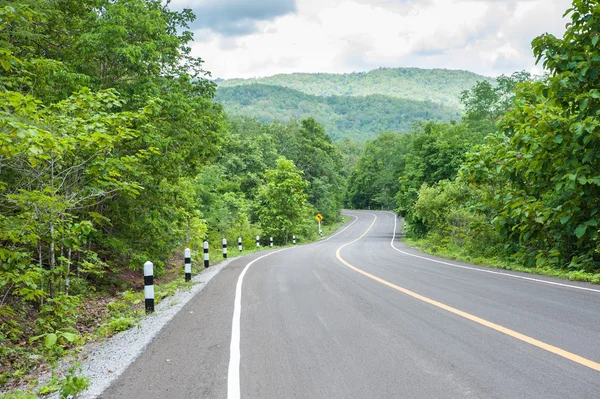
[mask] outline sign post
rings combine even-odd
[[[323,217],[320,213],[316,215],[315,218],[317,220],[318,224],[318,231],[320,236],[322,237],[321,222],[323,219]]]

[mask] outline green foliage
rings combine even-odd
[[[404,157],[407,152],[411,137],[410,135],[402,135],[386,132],[380,134],[374,141],[366,143],[363,152],[356,162],[356,166],[352,171],[348,180],[347,201],[349,206],[360,209],[377,208],[392,209],[396,207],[395,196],[400,186],[397,178],[402,172],[405,164]]]
[[[324,127],[311,117],[299,122],[292,120],[284,125],[275,123],[270,126],[276,145],[279,149],[279,154],[293,161],[297,168],[303,172],[303,177],[309,183],[305,191],[309,202],[325,217],[325,223],[333,222],[337,219],[342,206],[345,183],[342,179],[341,172],[343,167],[342,162],[342,155],[325,132]]]
[[[546,80],[519,85],[514,108],[508,112],[499,124],[501,131],[493,136],[470,157],[464,176],[475,184],[484,183],[495,186],[495,195],[491,204],[492,221],[504,238],[513,245],[520,260],[530,266],[542,266],[567,267],[573,270],[597,270],[600,266],[600,252],[598,242],[598,220],[600,180],[597,165],[600,158],[600,139],[598,141],[600,100],[597,88],[600,84],[600,51],[594,43],[600,16],[596,2],[575,0],[569,12],[571,21],[562,40],[547,34],[533,40],[534,53],[550,73]]]
[[[75,397],[89,387],[90,383],[89,379],[87,377],[77,374],[81,372],[81,367],[78,365],[70,367],[64,378],[60,381],[59,386],[59,399],[66,399],[70,397]]]
[[[374,138],[380,131],[394,131],[404,133],[417,121],[430,120],[445,121],[458,119],[460,114],[458,109],[431,102],[392,97],[376,94],[363,97],[343,96],[334,96],[320,97],[283,87],[257,84],[228,87],[219,87],[216,100],[223,104],[228,113],[258,118],[261,122],[286,121],[293,118],[300,119],[312,117],[322,123],[331,138],[337,141],[347,137],[361,141]]]
[[[76,296],[72,296],[63,294],[59,294],[54,298],[50,298],[41,306],[38,319],[36,321],[37,330],[41,333],[55,332],[56,330],[69,329],[74,327],[76,320],[75,320],[80,304],[80,298]]]
[[[413,219],[412,208],[417,199],[419,189],[423,183],[432,184],[442,180],[452,179],[456,176],[458,169],[464,160],[466,152],[483,139],[481,133],[475,132],[463,124],[438,124],[431,122],[418,126],[412,135],[407,154],[404,158],[404,168],[398,179],[400,186],[396,196],[398,214],[407,217],[412,226],[415,230],[413,232],[422,234],[426,231],[417,219]]]
[[[380,68],[372,71],[346,74],[305,73],[283,74],[263,78],[222,80],[218,82],[219,86],[224,88],[257,84],[277,86],[293,89],[310,95],[327,97],[332,96],[368,96],[378,94],[390,97],[408,99],[420,102],[428,101],[456,108],[460,106],[458,98],[462,91],[470,89],[479,81],[484,80],[491,82],[494,80],[467,71],[440,69],[397,68]]]
[[[492,258],[503,253],[503,249],[500,238],[490,223],[488,217],[476,206],[490,197],[486,187],[475,187],[458,180],[451,181],[443,180],[431,186],[425,183],[420,188],[417,199],[411,210],[411,217],[413,221],[417,221],[431,243],[440,247],[455,248],[466,256],[473,254],[484,257]],[[410,225],[409,230],[414,234],[414,226]]]
[[[44,385],[39,388],[38,393],[41,395],[46,395],[59,391],[60,388],[59,383],[59,376],[53,372],[52,376]]]
[[[268,236],[272,236],[279,241],[287,243],[290,236],[298,231],[303,220],[310,218],[310,210],[307,206],[307,196],[305,192],[308,185],[292,161],[288,160],[284,157],[280,157],[277,161],[276,169],[266,171],[266,183],[261,188],[258,195],[257,215],[263,232]]]
[[[18,390],[17,391],[1,394],[0,398],[5,399],[37,399],[38,397],[37,395],[30,393],[25,392]]]
[[[140,292],[135,292],[128,290],[123,293],[123,298],[107,304],[107,308],[109,314],[105,321],[99,326],[97,333],[103,337],[109,337],[118,333],[129,329],[136,325],[138,321],[143,315],[141,304],[143,301],[143,294]]]
[[[395,209],[404,216],[409,215],[411,208],[416,200],[420,188],[423,183],[432,184],[441,180],[453,178],[465,157],[465,152],[482,139],[480,134],[471,130],[463,124],[427,122],[415,125],[411,133],[404,135],[383,132],[375,141],[366,144],[364,152],[358,160],[357,164],[349,178],[347,199],[350,206],[358,208],[370,208]]]
[[[29,343],[34,342],[39,339],[43,338],[44,344],[46,349],[51,349],[57,346],[63,347],[76,342],[77,338],[77,334],[59,330],[55,330],[57,331],[51,333],[47,333],[37,336],[30,338]]]
[[[502,75],[496,79],[495,86],[491,82],[486,80],[478,81],[472,89],[463,91],[461,94],[460,100],[465,109],[465,114],[463,121],[470,126],[473,130],[486,133],[486,134],[494,132],[497,120],[503,115],[512,107],[515,97],[515,90],[520,83],[531,81],[533,77],[528,73],[523,71],[521,72],[516,72],[509,76]]]

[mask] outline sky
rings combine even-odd
[[[171,0],[170,9],[192,8],[197,17],[191,27],[194,33],[193,55],[205,60],[205,69],[211,72],[213,78],[245,78],[269,76],[281,73],[306,72],[346,73],[366,71],[382,67],[407,67],[461,69],[488,76],[497,76],[523,70],[540,74],[541,68],[536,66],[530,43],[535,37],[547,32],[559,36],[563,34],[567,20],[562,16],[571,4],[571,0]]]

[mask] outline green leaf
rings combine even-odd
[[[56,334],[54,333],[50,333],[45,336],[45,344],[46,348],[50,348],[54,346],[56,343],[58,338]]]
[[[0,62],[1,65],[5,71],[9,71],[11,69],[11,65],[9,61],[5,59],[1,59]]]
[[[562,134],[558,134],[554,137],[553,142],[554,142],[558,144],[561,144],[563,141],[563,136]]]
[[[599,40],[600,37],[597,33],[592,39],[592,46],[595,47],[596,47],[597,44]]]
[[[572,215],[566,215],[562,217],[561,218],[560,220],[561,224],[565,224],[566,223],[570,220],[571,216]]]
[[[542,256],[540,256],[536,261],[536,265],[537,267],[541,266],[546,263],[546,258]]]
[[[587,229],[587,225],[583,224],[581,224],[576,228],[575,233],[577,237],[577,238],[581,238],[585,234]]]
[[[60,335],[63,337],[68,341],[70,342],[74,342],[77,337],[77,335],[73,333],[65,332],[64,332]]]
[[[589,104],[589,98],[584,98],[580,103],[579,107],[582,113],[583,112],[584,112],[587,108]]]

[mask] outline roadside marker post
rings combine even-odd
[[[270,247],[273,247],[273,237],[270,237]]]
[[[260,246],[260,238],[257,234],[256,239],[256,248],[259,248]]]
[[[223,258],[226,259],[227,259],[227,242],[226,238],[223,238],[222,242],[223,254]]]
[[[209,246],[208,241],[204,241],[203,245],[204,259],[204,267],[207,268],[209,267]]]
[[[297,236],[293,235],[293,245],[296,245],[296,237]]]
[[[154,297],[155,297],[154,293],[153,270],[153,262],[147,261],[144,265],[144,286],[145,306],[146,315],[154,312]]]
[[[186,282],[191,280],[191,252],[189,248],[185,248],[184,253],[184,264],[185,280]]]
[[[240,236],[238,239],[238,248],[241,253],[243,250],[242,239]]]

